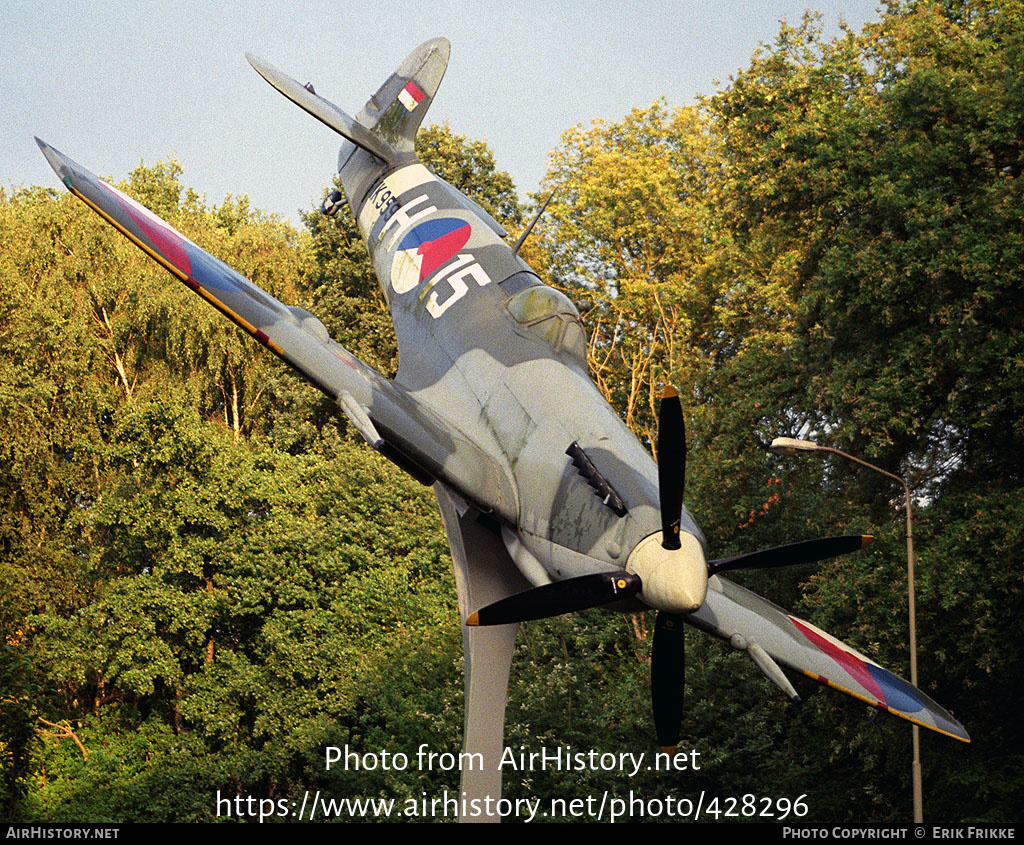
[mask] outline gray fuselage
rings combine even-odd
[[[410,156],[396,167],[384,167],[374,156],[346,142],[339,156],[341,181],[366,243],[380,284],[390,308],[399,348],[399,368],[395,382],[487,453],[506,470],[517,501],[494,501],[485,490],[456,490],[467,502],[492,513],[502,524],[506,545],[523,574],[535,585],[596,572],[623,568],[630,552],[641,539],[660,531],[657,472],[653,459],[602,396],[587,373],[585,335],[578,312],[567,297],[544,284],[501,238],[503,230],[481,209]],[[621,516],[599,496],[565,451],[575,442],[619,497],[626,512]],[[684,508],[680,527],[703,542],[699,529]]]

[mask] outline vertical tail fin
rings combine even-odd
[[[424,43],[414,50],[371,98],[355,120],[369,129],[398,153],[413,153],[415,146],[415,137],[445,73],[450,53],[450,42],[445,38],[435,38]]]

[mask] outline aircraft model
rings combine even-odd
[[[332,398],[369,444],[435,490],[454,561],[466,660],[465,752],[483,755],[485,770],[462,773],[467,798],[499,795],[506,687],[518,622],[600,605],[619,610],[654,608],[657,612],[651,667],[654,722],[660,746],[673,752],[678,740],[683,692],[683,623],[689,623],[747,653],[761,671],[791,699],[800,700],[780,664],[922,726],[970,742],[963,725],[924,693],[824,632],[721,576],[728,570],[779,566],[820,560],[861,548],[871,537],[828,537],[720,560],[706,560],[706,540],[683,504],[686,448],[680,400],[669,387],[660,406],[657,465],[588,378],[585,334],[579,313],[567,296],[544,284],[517,253],[523,239],[508,246],[506,232],[489,214],[416,160],[414,138],[445,73],[450,47],[443,37],[421,44],[393,73],[355,118],[252,55],[248,61],[272,86],[342,136],[338,173],[392,315],[399,351],[398,375],[390,382],[331,339],[321,321],[302,308],[282,304],[177,232],[155,215],[42,141],[36,141],[66,187],[192,289]],[[345,202],[338,191],[324,200],[324,213],[334,215]]]

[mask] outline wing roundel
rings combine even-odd
[[[770,602],[720,576],[710,578],[706,604],[687,619],[694,625],[743,648],[756,644],[780,664],[901,718],[965,742],[971,742],[968,733],[955,717],[920,690],[859,652],[806,621],[786,612]]]

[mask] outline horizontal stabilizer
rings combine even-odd
[[[346,139],[389,164],[394,164],[397,155],[396,151],[378,136],[349,116],[336,106],[258,57],[247,53],[246,58],[255,70],[278,91]]]

